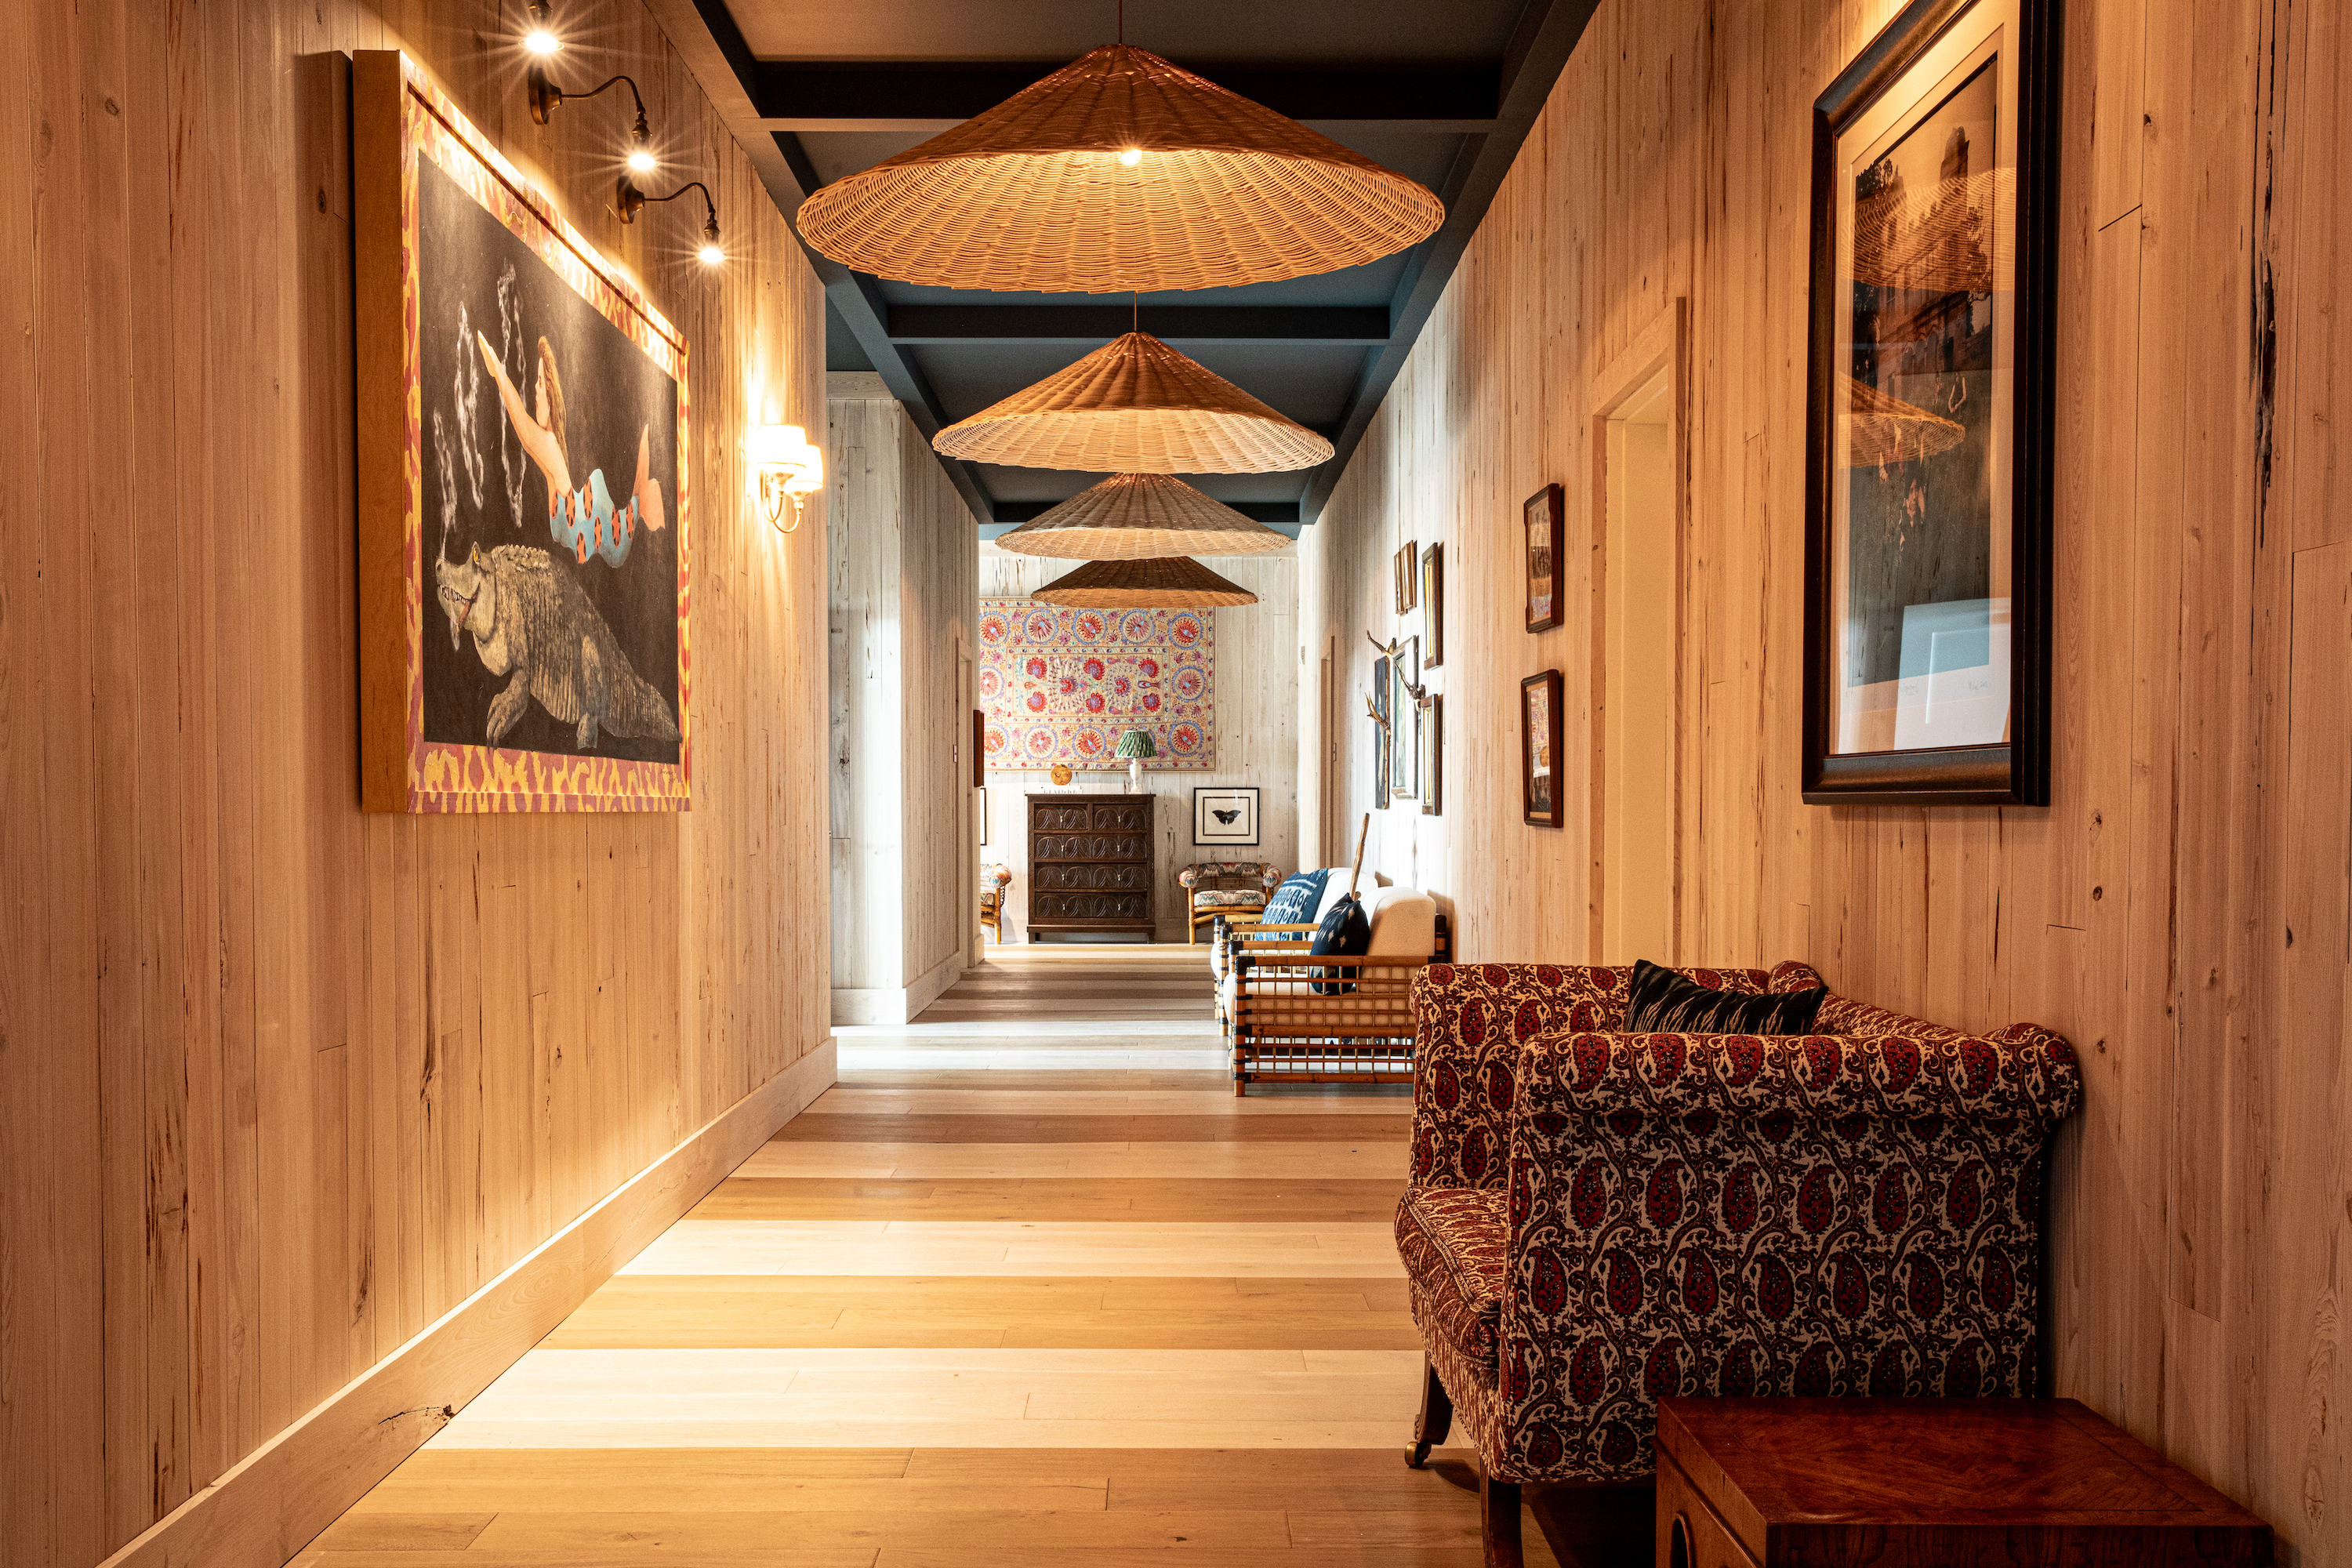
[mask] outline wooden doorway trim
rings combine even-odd
[[[1678,296],[1658,312],[1592,381],[1590,512],[1599,566],[1593,575],[1587,694],[1593,713],[1591,788],[1589,799],[1589,949],[1595,962],[1612,962],[1603,946],[1608,892],[1608,706],[1609,591],[1614,563],[1610,560],[1609,453],[1612,419],[1664,375],[1666,382],[1668,456],[1671,471],[1673,560],[1670,566],[1672,628],[1672,707],[1668,721],[1667,832],[1671,854],[1665,918],[1669,952],[1658,958],[1670,963],[1683,958],[1685,821],[1685,747],[1689,703],[1687,589],[1690,546],[1689,317],[1687,299]]]

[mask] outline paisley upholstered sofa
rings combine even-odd
[[[1519,1489],[1524,1483],[1638,1483],[1652,1473],[1656,1401],[1668,1394],[2024,1396],[2036,1390],[2043,1151],[2050,1131],[2080,1102],[2080,1073],[2067,1041],[2030,1024],[1976,1037],[1831,994],[1806,1037],[1622,1034],[1629,971],[1591,967],[1437,963],[1413,987],[1417,1052],[1410,1183],[1395,1226],[1427,1360],[1423,1409],[1406,1458],[1418,1467],[1456,1423],[1479,1457],[1489,1563],[1518,1563]],[[1808,965],[1680,972],[1702,984],[1732,992],[1796,992],[1822,984]]]

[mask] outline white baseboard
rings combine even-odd
[[[950,954],[909,986],[902,988],[835,988],[832,993],[831,1021],[835,1025],[898,1025],[911,1021],[965,973],[965,956],[960,950]]]
[[[740,1100],[357,1379],[294,1423],[105,1561],[100,1568],[281,1568],[482,1391],[836,1079],[837,1048],[830,1038]]]

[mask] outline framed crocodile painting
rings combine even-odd
[[[685,810],[690,805],[688,395],[687,342],[402,54],[372,50],[354,56],[352,114],[357,334],[362,805],[379,812]]]

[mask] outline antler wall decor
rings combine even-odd
[[[1403,637],[1398,637],[1384,645],[1367,629],[1365,636],[1373,647],[1390,661],[1392,669],[1400,666]],[[1418,704],[1426,697],[1425,686],[1416,682],[1405,682],[1403,688]]]

